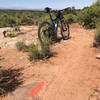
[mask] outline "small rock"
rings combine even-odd
[[[4,60],[4,57],[0,56],[0,60]]]
[[[95,58],[100,59],[100,54],[95,56],[97,57]]]
[[[27,46],[31,44],[30,43],[27,39],[25,42],[25,43]]]
[[[100,46],[99,43],[98,44],[95,40],[93,43],[93,47],[97,47],[96,48]]]

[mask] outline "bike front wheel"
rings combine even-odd
[[[43,43],[44,39],[48,39],[51,38],[53,31],[51,27],[50,28],[50,23],[46,21],[42,23],[41,23],[38,30],[38,37],[41,43]]]
[[[62,21],[61,24],[61,33],[63,40],[65,40],[69,39],[70,33],[69,25],[68,22],[64,21]]]

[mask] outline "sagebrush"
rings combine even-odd
[[[16,37],[16,33],[13,31],[12,32],[8,32],[7,35],[7,36],[11,38]]]
[[[10,10],[6,11],[8,10],[2,11],[1,9],[0,14],[0,27],[9,27],[13,25],[17,26],[18,24],[18,26],[23,25],[37,25],[45,20],[48,20],[49,18],[48,14],[43,11],[8,11]],[[89,7],[85,7],[82,9],[75,9],[75,7],[71,7],[65,8],[63,12],[62,12],[65,17],[65,19],[67,19],[70,23],[77,22],[83,25],[84,27],[89,28],[95,28],[98,21],[100,21],[100,1],[97,1],[94,3]],[[54,12],[53,15],[55,14],[56,15]],[[54,17],[53,17],[54,19],[56,18]]]
[[[96,42],[100,45],[100,26],[98,27],[97,28],[95,33],[95,37],[94,38]]]
[[[31,61],[35,59],[41,59],[41,57],[42,59],[41,54],[37,46],[35,44],[34,46],[34,42],[33,44],[29,45],[28,52],[29,50],[29,60]]]
[[[42,59],[47,58],[53,55],[53,53],[52,53],[50,48],[51,42],[49,39],[44,39],[43,43],[41,45],[41,49],[37,48],[39,47],[33,44],[29,46],[29,60],[31,61],[35,59]]]
[[[49,39],[44,39],[43,43],[39,46],[34,44],[34,43],[31,44],[27,46],[24,42],[18,42],[16,43],[16,47],[19,51],[28,52],[29,54],[28,53],[28,58],[30,61],[35,60],[37,60],[47,58],[53,55],[53,53],[52,53],[50,48],[51,44],[51,40]]]
[[[22,41],[20,41],[16,43],[16,47],[19,51],[28,52],[28,46]]]

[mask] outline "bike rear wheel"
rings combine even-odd
[[[61,33],[63,40],[65,40],[69,39],[70,33],[69,25],[66,21],[62,21],[61,24]]]

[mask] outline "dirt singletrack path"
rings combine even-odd
[[[74,26],[71,31],[71,39],[61,44],[60,53],[58,56],[58,58],[54,60],[59,66],[58,70],[56,70],[56,74],[54,78],[53,76],[53,80],[52,83],[48,86],[47,90],[43,95],[43,100],[88,100],[88,98],[91,93],[95,87],[99,87],[100,83],[100,78],[99,80],[100,74],[100,70],[98,70],[100,67],[100,61],[99,63],[97,59],[96,61],[94,50],[92,47],[93,41],[93,31],[86,30],[80,27],[76,26],[76,27]]]
[[[65,41],[61,41],[60,43],[56,43],[54,47],[53,48],[56,53],[57,51],[57,55],[55,55],[55,57],[50,58],[48,61],[44,62],[37,62],[37,63],[33,65],[29,65],[32,67],[25,68],[24,73],[27,77],[29,73],[30,74],[36,74],[35,76],[38,80],[42,82],[42,81],[46,80],[47,82],[46,86],[42,89],[42,91],[38,94],[40,98],[39,100],[88,100],[88,98],[94,90],[94,88],[99,87],[100,87],[100,62],[97,58],[96,60],[96,53],[94,48],[92,47],[93,43],[93,38],[94,30],[86,30],[80,26],[76,24],[73,24],[71,27],[71,37],[69,40]],[[34,79],[33,77],[29,78],[28,78],[26,83],[27,84],[31,84]],[[19,97],[19,95],[21,92],[20,88],[18,93],[18,90],[16,94],[16,90],[15,92],[15,97]],[[10,96],[2,100],[18,100],[16,99],[10,99]],[[21,96],[25,97],[25,94]],[[29,81],[31,82],[27,83]],[[25,100],[27,99],[22,99]]]

